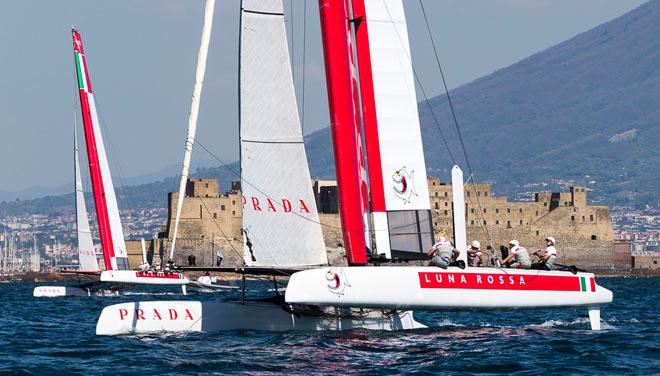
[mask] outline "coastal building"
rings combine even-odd
[[[621,249],[615,259],[613,230],[609,207],[599,205],[588,205],[587,200],[587,191],[585,187],[571,187],[568,192],[536,192],[534,201],[509,201],[506,197],[493,195],[490,183],[477,183],[465,186],[466,218],[468,240],[479,240],[484,247],[490,244],[497,251],[500,245],[506,245],[512,239],[517,239],[532,252],[544,248],[544,239],[550,235],[556,238],[559,255],[565,263],[579,265],[586,268],[610,269],[615,268],[625,269],[630,267],[630,260]],[[213,265],[215,252],[221,250],[226,264],[237,265],[241,263],[242,250],[241,219],[243,203],[239,185],[235,182],[227,193],[220,194],[218,179],[197,179],[188,181],[180,220],[175,253],[175,263],[186,264],[189,255],[195,255],[197,265]],[[335,250],[343,243],[337,201],[337,189],[335,181],[313,181],[313,187],[327,248]],[[429,176],[428,181],[434,231],[436,239],[442,236],[453,238],[453,198],[451,185]],[[169,193],[168,198],[168,215],[167,222],[159,236],[148,244],[150,257],[166,260],[173,229],[174,218],[178,193]],[[335,256],[330,256],[331,262],[342,262]]]

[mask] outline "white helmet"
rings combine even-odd
[[[509,244],[517,247],[520,244],[519,241],[515,240],[511,240],[509,243]]]
[[[480,247],[480,242],[476,240],[474,240],[471,245],[473,247],[479,249]]]
[[[552,242],[554,245],[556,242],[556,241],[554,237],[548,237],[544,240]]]

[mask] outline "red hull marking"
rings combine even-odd
[[[179,273],[164,273],[142,272],[136,272],[136,277],[143,278],[150,278],[171,279],[182,279],[182,275]]]
[[[590,278],[591,292],[595,292],[596,291],[596,287],[595,278]]]
[[[427,272],[418,272],[419,279],[421,288],[473,289],[496,290],[515,290],[538,291],[581,291],[580,281],[580,277],[576,276],[555,276],[512,274],[476,273],[449,273]]]

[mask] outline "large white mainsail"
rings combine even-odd
[[[377,253],[391,257],[397,254],[413,253],[422,254],[432,243],[432,233],[430,215],[430,206],[417,103],[406,21],[402,0],[357,0],[352,2],[354,17],[359,21],[356,26],[356,45],[359,67],[365,132]]]
[[[174,226],[169,257],[172,261],[176,242],[176,240],[181,211],[185,194],[186,183],[188,178],[193,145],[195,138],[199,108],[210,40],[213,19],[215,0],[206,0],[205,7],[202,31],[202,36],[198,53],[196,72],[191,104],[191,109],[188,124],[188,133],[186,138],[182,170],[178,194]]]
[[[75,191],[76,223],[77,233],[78,251],[80,271],[99,271],[98,261],[95,253],[84,196],[83,186],[81,178],[79,158],[77,131],[74,126],[74,151]]]
[[[241,15],[240,62],[240,120],[241,188],[243,196],[243,223],[245,246],[245,260],[248,265],[291,266],[327,264],[327,257],[311,182],[297,108],[287,43],[282,2],[278,0],[243,0]]]

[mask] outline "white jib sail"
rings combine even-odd
[[[378,129],[378,141],[380,149],[381,179],[383,187],[386,212],[430,210],[430,204],[414,80],[404,8],[401,0],[364,0],[368,32],[375,105]],[[388,219],[386,213],[374,213],[374,224],[377,251],[390,257],[391,249],[396,248],[394,244],[390,244],[390,230],[388,224],[393,225],[393,218]],[[428,220],[420,218],[421,224],[426,224]],[[409,221],[403,217],[398,220],[404,222]],[[368,160],[369,165],[376,161]],[[397,226],[405,229],[401,224]],[[368,139],[367,143],[374,141]]]
[[[241,16],[240,60],[240,88],[241,186],[243,197],[243,222],[245,249],[245,260],[248,265],[291,266],[327,264],[327,257],[311,182],[298,113],[288,50],[282,4],[281,0],[243,0]]]
[[[202,31],[202,36],[198,53],[195,81],[192,97],[190,114],[189,116],[187,137],[185,142],[183,164],[178,194],[174,226],[169,257],[171,261],[173,258],[181,211],[185,194],[186,183],[188,178],[193,146],[195,139],[198,115],[205,72],[213,19],[215,0],[206,0],[204,13],[204,17]]]
[[[123,270],[128,269],[128,262],[127,253],[121,221],[116,197],[103,140],[98,118],[94,97],[93,93],[88,93],[89,103],[95,137],[100,170],[104,188],[107,209],[114,250],[114,256],[111,260],[113,264],[113,269]]]
[[[77,131],[74,126],[74,153],[75,193],[76,221],[78,248],[80,271],[98,271],[99,267],[92,238],[88,217],[84,196],[83,184],[81,179],[78,146]]]

